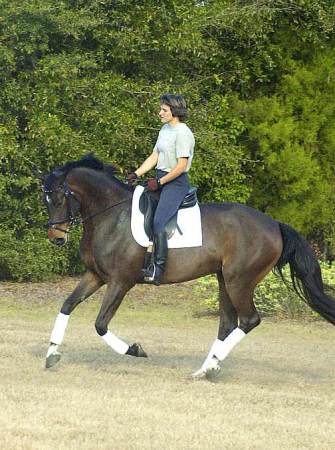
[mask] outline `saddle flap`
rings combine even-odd
[[[177,228],[178,232],[174,232],[172,236],[168,240],[168,248],[177,248],[200,247],[203,245],[201,221],[201,213],[198,203],[193,207],[179,210]],[[133,199],[131,217],[131,229],[133,237],[137,243],[143,247],[148,247],[154,240],[150,240],[144,229],[144,216],[139,207],[140,199],[144,189],[144,187],[139,185],[135,189]],[[143,198],[141,202],[145,202]]]
[[[153,222],[154,216],[159,200],[159,194],[155,192],[147,191],[149,190],[144,190],[140,197],[139,204],[139,208],[141,212],[144,216],[144,228],[146,233],[150,240],[154,239],[153,238]]]
[[[153,240],[153,221],[155,213],[159,200],[160,195],[158,191],[153,192],[145,189],[140,197],[139,204],[139,208],[141,212],[144,216],[144,228],[146,233],[150,240]],[[182,203],[178,209],[182,209],[192,207],[196,205],[198,201],[197,198],[197,187],[191,187],[185,197]],[[169,240],[174,233],[177,227],[177,213],[170,220],[166,226],[166,230]]]

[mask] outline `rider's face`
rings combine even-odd
[[[162,123],[170,123],[174,118],[172,114],[171,110],[169,106],[164,104],[161,104],[160,107],[159,117],[160,117]]]

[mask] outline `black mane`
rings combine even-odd
[[[52,187],[55,181],[61,178],[65,178],[70,171],[76,168],[86,168],[91,169],[97,171],[103,172],[109,177],[114,177],[117,171],[115,167],[109,164],[105,164],[97,158],[92,154],[87,154],[79,160],[73,161],[68,162],[62,166],[55,169],[48,175],[44,184],[44,190],[52,190]],[[125,183],[118,182],[126,187]]]

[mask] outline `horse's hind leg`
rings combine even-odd
[[[212,372],[220,370],[219,362],[225,359],[232,350],[246,335],[249,332],[260,323],[260,318],[253,302],[253,298],[254,288],[249,285],[243,286],[239,280],[228,282],[224,282],[222,277],[220,284],[220,324],[218,337],[214,342],[207,357],[202,366],[198,371],[193,374],[193,377],[200,378]]]
[[[232,303],[230,298],[226,289],[225,282],[223,277],[222,272],[218,272],[217,276],[219,287],[219,304],[220,322],[218,335],[218,339],[222,341],[237,327],[238,323],[238,318],[236,310]],[[220,369],[218,363],[218,359],[214,356],[213,349],[214,343],[212,348],[203,364],[200,369],[193,374],[193,378],[200,378],[204,376],[211,371],[216,371]]]
[[[238,317],[236,309],[233,305],[226,289],[225,282],[223,276],[221,272],[217,273],[217,277],[219,285],[219,306],[220,322],[218,335],[218,339],[223,340],[237,327],[238,323]]]
[[[49,368],[55,365],[59,360],[61,356],[58,350],[58,346],[62,343],[70,314],[75,308],[76,306],[87,298],[100,288],[104,283],[97,275],[89,271],[87,271],[83,276],[80,282],[76,288],[65,301],[57,317],[51,334],[49,346],[46,357],[46,368]]]

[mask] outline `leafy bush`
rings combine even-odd
[[[295,292],[282,281],[280,277],[271,272],[257,287],[255,291],[254,301],[258,310],[262,316],[272,316],[289,318],[308,317],[320,317],[316,313],[301,300]],[[215,276],[208,276],[199,280],[197,289],[204,297],[202,303],[211,313],[218,312],[218,284]],[[321,262],[323,279],[324,283],[335,287],[335,265],[329,266]],[[287,265],[283,272],[286,279],[290,281],[289,268]]]
[[[78,241],[77,236],[66,246],[62,248],[57,248],[50,243],[47,238],[45,230],[32,229],[25,234],[21,239],[18,239],[12,231],[0,229],[0,280],[31,281],[37,281],[44,280],[56,275],[69,274],[73,274],[77,273],[82,269],[77,255],[78,251]]]
[[[331,252],[335,253],[334,201],[335,135],[334,131],[335,111],[334,94],[335,28],[333,2],[324,0],[262,0],[193,2],[189,0],[171,2],[111,0],[62,1],[44,0],[1,0],[0,5],[0,170],[1,278],[35,279],[49,275],[81,271],[77,254],[77,236],[66,249],[55,249],[47,243],[41,226],[47,221],[38,181],[33,174],[36,169],[45,174],[68,161],[77,159],[91,151],[104,160],[119,164],[121,169],[138,167],[153,148],[161,124],[157,116],[160,95],[165,92],[184,93],[190,108],[189,124],[196,136],[196,151],[190,178],[197,185],[200,201],[236,201],[248,204],[280,220],[291,224],[305,235],[319,233]]]

